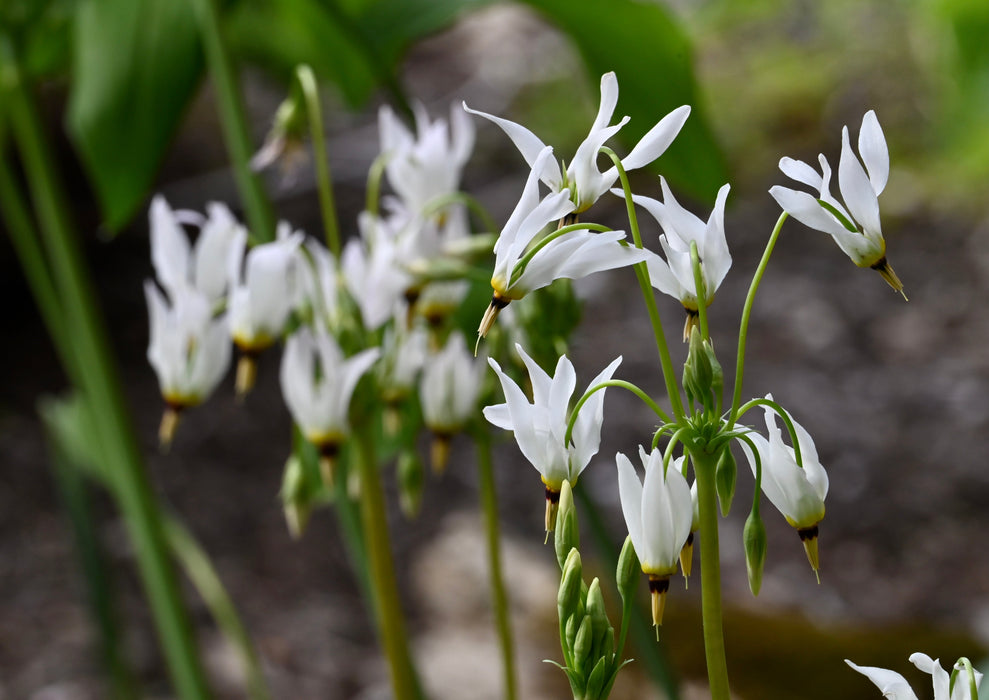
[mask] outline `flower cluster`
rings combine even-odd
[[[934,700],[978,700],[978,691],[983,674],[974,670],[967,659],[960,659],[954,666],[951,675],[945,670],[938,659],[932,659],[927,655],[919,652],[911,655],[908,660],[921,671],[932,676],[934,695]],[[848,665],[871,680],[889,700],[917,700],[917,696],[902,675],[893,671],[881,668],[859,666],[846,659]]]

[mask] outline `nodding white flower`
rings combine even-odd
[[[350,432],[347,416],[351,397],[358,381],[380,356],[379,348],[369,348],[347,359],[331,335],[302,328],[288,338],[283,353],[280,374],[282,392],[294,421],[309,441],[325,450],[335,451]]]
[[[675,574],[681,552],[691,532],[694,508],[690,489],[685,478],[676,464],[670,464],[664,475],[663,454],[658,448],[648,453],[640,446],[639,451],[640,459],[645,468],[644,483],[640,481],[630,460],[622,452],[616,455],[622,509],[631,540],[642,569],[649,577],[653,603],[653,625],[661,624],[670,575]]]
[[[179,289],[172,293],[171,306],[152,281],[145,282],[145,294],[149,311],[150,336],[147,357],[158,377],[160,391],[167,406],[159,430],[159,438],[163,448],[169,445],[177,427],[180,411],[200,404],[212,393],[225,374],[230,364],[231,350],[225,317],[213,317],[211,301],[204,295],[192,288]]]
[[[726,184],[719,190],[714,208],[706,223],[680,205],[674,197],[665,179],[660,176],[664,202],[643,196],[633,195],[634,202],[645,208],[660,224],[665,233],[659,237],[667,260],[651,254],[646,260],[652,285],[660,291],[680,300],[689,315],[684,332],[684,340],[689,339],[689,332],[698,310],[698,298],[690,252],[691,243],[696,241],[705,293],[705,305],[710,304],[717,290],[731,266],[732,260],[727,244],[724,225],[724,209],[730,185]],[[617,195],[624,196],[621,190],[611,190]]]
[[[153,198],[149,213],[152,260],[158,280],[174,301],[175,297],[190,288],[197,290],[213,305],[217,304],[227,291],[228,282],[226,271],[242,259],[247,236],[246,230],[234,217],[225,204],[213,202],[207,205],[208,216],[204,218],[196,212],[174,212],[161,194]],[[190,245],[188,237],[182,229],[182,220],[200,225],[200,233],[194,246]]]
[[[256,246],[247,253],[243,278],[237,265],[230,270],[231,290],[229,300],[229,318],[231,335],[238,346],[247,353],[256,353],[270,346],[281,335],[290,312],[297,301],[293,266],[296,261],[297,250],[303,239],[301,231],[285,235],[278,240]]]
[[[307,255],[300,257],[298,268],[299,273],[298,278],[300,295],[299,308],[310,307],[314,324],[318,329],[331,333],[340,326],[342,313],[340,298],[342,283],[337,260],[324,245],[315,239],[308,238],[302,247]]]
[[[816,573],[819,567],[817,537],[819,523],[825,515],[825,500],[829,485],[827,473],[820,463],[813,440],[807,431],[795,420],[791,418],[800,449],[803,469],[797,464],[794,448],[784,443],[781,430],[777,423],[777,412],[770,407],[764,407],[768,439],[754,432],[747,434],[756,446],[762,466],[761,484],[763,493],[797,531],[803,543],[810,563]],[[754,475],[756,471],[755,457],[747,443],[742,442],[742,447]]]
[[[548,285],[560,278],[576,279],[601,271],[634,264],[646,260],[647,252],[636,248],[623,246],[618,242],[626,237],[623,231],[592,232],[587,230],[576,230],[553,239],[536,252],[522,268],[520,263],[529,246],[547,225],[572,212],[575,206],[564,191],[551,194],[540,200],[538,173],[543,164],[551,161],[552,149],[546,146],[538,156],[518,203],[495,244],[495,266],[491,280],[493,299],[479,327],[479,335],[485,336],[499,311],[511,301],[523,298],[527,293]]]
[[[935,660],[923,653],[914,653],[908,659],[920,670],[933,676],[934,700],[977,700],[977,695],[973,696],[971,692],[970,680],[967,676],[967,669],[960,662],[955,664],[954,669],[962,673],[955,679],[952,690],[951,676],[941,665],[939,660]],[[917,700],[917,696],[902,675],[893,671],[881,668],[859,666],[846,659],[846,663],[854,670],[864,675],[878,687],[885,697],[891,700]],[[973,670],[976,689],[979,688],[983,674]]]
[[[360,309],[364,327],[368,330],[375,330],[392,318],[398,305],[411,285],[412,277],[402,269],[400,251],[392,235],[380,231],[375,235],[371,234],[372,229],[376,230],[381,221],[365,213],[358,217],[362,234],[360,238],[351,239],[345,246],[341,258],[341,267],[345,284]]]
[[[618,83],[614,72],[609,72],[601,77],[601,99],[598,112],[586,139],[581,143],[568,167],[549,161],[537,164],[538,156],[546,146],[534,133],[519,124],[482,112],[470,109],[464,104],[465,110],[494,122],[509,136],[526,161],[553,192],[566,192],[575,205],[575,212],[580,213],[587,209],[614,184],[618,177],[618,170],[614,165],[603,173],[598,169],[597,160],[602,146],[626,124],[630,117],[623,117],[616,125],[610,125],[618,98]],[[626,171],[643,167],[660,157],[676,137],[690,113],[690,106],[681,106],[670,113],[653,127],[621,162]]]
[[[852,150],[847,125],[842,129],[842,147],[838,172],[839,188],[844,204],[832,196],[830,190],[831,169],[824,155],[818,155],[822,171],[819,175],[814,168],[805,162],[786,157],[781,159],[779,167],[787,176],[818,191],[814,195],[780,186],[771,187],[770,193],[787,213],[807,226],[830,234],[841,249],[857,266],[875,269],[892,288],[903,293],[903,286],[886,259],[886,246],[881,229],[878,197],[886,186],[889,174],[889,153],[883,132],[874,111],[870,110],[864,115],[858,138],[858,148],[862,163]]]
[[[449,124],[440,118],[432,122],[424,107],[418,103],[413,107],[417,133],[412,133],[387,105],[379,109],[379,130],[382,153],[387,157],[385,168],[389,183],[407,208],[416,216],[422,216],[427,206],[441,197],[454,193],[459,189],[461,172],[472,152],[475,133],[473,123],[463,110],[452,104]]]
[[[540,472],[547,496],[546,529],[551,531],[555,522],[555,509],[564,480],[575,486],[579,476],[599,449],[605,389],[597,391],[583,405],[576,419],[570,442],[564,442],[570,417],[569,404],[576,385],[576,375],[573,365],[565,355],[560,356],[552,378],[517,344],[516,350],[527,368],[534,398],[531,404],[522,389],[504,372],[494,359],[487,360],[498,376],[506,398],[506,403],[487,407],[483,411],[485,418],[495,426],[512,431],[523,455]],[[588,384],[588,389],[610,380],[621,361],[619,356]]]

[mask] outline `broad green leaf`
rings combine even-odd
[[[620,134],[633,144],[667,113],[681,105],[691,104],[692,113],[682,131],[668,151],[658,162],[658,167],[669,180],[693,196],[713,202],[717,189],[729,179],[725,161],[704,115],[694,77],[690,44],[686,36],[663,6],[638,0],[610,0],[606,2],[575,2],[571,0],[524,0],[572,38],[581,54],[593,81],[608,71],[615,71],[620,85],[619,104],[616,113],[630,116],[631,120]]]
[[[105,224],[113,231],[125,224],[145,198],[159,164],[202,75],[203,65],[196,24],[189,2],[177,0],[82,0],[78,6],[75,26],[73,79],[68,108],[68,128],[101,203]]]

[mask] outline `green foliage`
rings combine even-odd
[[[725,162],[701,107],[693,70],[690,42],[676,22],[662,5],[631,0],[611,0],[608,4],[567,0],[525,0],[529,4],[571,37],[579,50],[594,81],[608,71],[616,71],[620,84],[618,112],[632,118],[622,133],[624,137],[637,141],[665,114],[686,103],[692,106],[692,115],[673,144],[657,165],[671,182],[696,197],[712,201],[717,190],[728,178]]]
[[[128,221],[147,194],[158,166],[201,77],[203,66],[194,16],[189,3],[170,0],[83,0],[78,6],[75,19],[73,80],[68,104],[68,128],[101,203],[106,225],[115,231]]]

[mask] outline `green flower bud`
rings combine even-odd
[[[399,489],[399,501],[402,512],[409,519],[414,518],[418,513],[421,505],[424,487],[424,470],[422,462],[415,450],[407,448],[400,453],[397,465],[397,473]]]
[[[564,627],[564,637],[561,641],[565,650],[568,650],[571,658],[573,658],[577,632],[583,619],[583,615],[574,614],[569,617]]]
[[[572,548],[564,564],[557,600],[559,614],[561,620],[579,610],[582,584],[582,565],[579,550]]]
[[[595,577],[589,586],[587,590],[585,611],[587,616],[595,619],[595,624],[598,625],[602,620],[606,626],[608,621],[605,603],[600,585],[599,579]]]
[[[751,511],[747,519],[743,531],[743,540],[749,585],[753,595],[758,595],[760,589],[767,550],[767,539],[765,527],[760,517],[756,511]]]
[[[600,656],[597,661],[588,677],[585,692],[583,697],[587,700],[593,700],[601,697],[607,682],[609,680],[610,660],[604,656]]]
[[[724,384],[724,375],[722,367],[716,357],[713,346],[710,340],[705,340],[703,344],[706,355],[710,364],[712,373],[711,386],[712,394],[716,401],[722,396]]]
[[[588,614],[581,622],[577,631],[573,648],[573,654],[575,669],[580,676],[584,676],[590,657],[593,645],[593,620]]]
[[[579,533],[576,509],[573,501],[572,488],[569,482],[565,480],[562,485],[557,506],[556,521],[554,532],[554,543],[557,559],[561,569],[565,568],[565,562],[571,550],[579,548]]]
[[[716,470],[716,484],[722,516],[727,516],[734,496],[737,478],[737,463],[729,447],[726,445],[719,459]]]
[[[629,600],[634,594],[641,570],[641,565],[632,544],[631,537],[627,537],[620,554],[616,572],[616,579],[618,590],[623,602]]]
[[[297,454],[293,453],[286,462],[282,480],[281,495],[284,513],[290,533],[294,539],[300,538],[306,527],[311,511],[311,505],[306,486],[304,469],[302,461]]]
[[[710,356],[705,347],[699,331],[695,326],[691,331],[688,356],[684,366],[682,384],[689,399],[707,408],[713,408],[711,391],[713,379],[713,371],[710,361]]]

